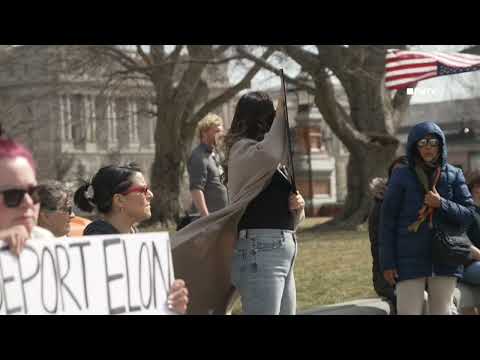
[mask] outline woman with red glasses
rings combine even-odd
[[[85,228],[83,235],[87,236],[92,235],[123,234],[133,233],[137,232],[135,225],[150,218],[151,214],[150,202],[154,196],[150,190],[140,169],[133,165],[127,166],[109,166],[101,168],[93,178],[91,182],[83,185],[75,192],[74,201],[77,207],[82,211],[89,212],[95,211],[101,216]],[[176,280],[170,291],[169,304],[172,309],[180,313],[186,313],[188,298],[188,292],[183,280]]]
[[[133,166],[109,166],[101,168],[93,178],[91,183],[86,183],[75,192],[74,199],[75,203],[80,210],[87,212],[97,211],[101,217],[88,225],[84,231],[84,235],[94,235],[128,233],[136,233],[135,223],[136,224],[151,218],[151,212],[150,203],[154,194],[150,191],[143,175],[139,169]]]
[[[28,239],[53,238],[53,234],[46,230],[36,226],[40,207],[35,169],[35,165],[30,151],[18,143],[10,139],[0,138],[0,240],[5,241],[15,255],[19,255]]]

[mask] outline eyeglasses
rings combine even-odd
[[[147,196],[150,189],[148,185],[144,185],[146,186],[134,186],[129,189],[121,194],[125,196],[131,193],[142,193],[146,196]]]
[[[11,189],[0,191],[0,194],[3,194],[3,199],[4,203],[7,208],[15,208],[19,206],[23,200],[26,194],[28,193],[32,200],[35,205],[40,202],[39,190],[39,186],[33,186],[26,189]]]
[[[45,210],[52,212],[61,212],[69,215],[73,214],[73,207],[71,206],[65,206],[67,207],[63,207],[55,209],[50,209],[46,208]]]
[[[417,146],[420,148],[425,147],[427,144],[432,147],[436,147],[439,146],[439,140],[435,138],[430,138],[432,139],[422,139],[417,142]]]

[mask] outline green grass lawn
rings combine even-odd
[[[376,297],[371,282],[371,264],[370,245],[367,231],[326,231],[320,232],[311,230],[310,228],[326,220],[319,218],[305,220],[298,232],[298,253],[295,266],[295,273],[297,292],[297,302],[298,312],[314,307],[339,303],[361,298]],[[240,304],[238,301],[234,309],[234,314],[240,313]]]
[[[367,231],[355,231],[315,232],[301,229],[298,233],[299,248],[295,268],[298,310],[302,310],[317,306],[339,303],[356,299],[375,296],[371,282],[371,264],[370,245]]]

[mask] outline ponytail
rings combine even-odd
[[[78,189],[77,190],[74,195],[74,202],[77,207],[81,210],[85,212],[90,213],[94,210],[94,199],[92,198],[87,198],[87,193],[92,184],[88,183],[85,183]]]

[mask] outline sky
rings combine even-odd
[[[468,73],[436,78],[425,80],[418,83],[411,101],[412,104],[418,103],[437,102],[456,99],[460,99],[480,96],[480,71]],[[256,77],[252,83],[252,88],[263,89],[280,86],[279,78],[268,72],[262,72]],[[469,45],[415,45],[410,47],[415,50],[424,51],[458,52]],[[283,64],[285,72],[294,76],[300,71],[300,67],[295,63],[291,62],[288,64]],[[232,70],[232,81],[238,78]]]

